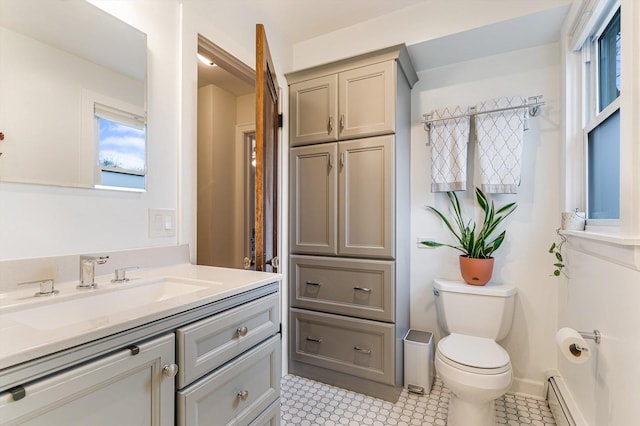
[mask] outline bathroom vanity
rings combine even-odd
[[[110,283],[111,276],[99,276],[96,290],[77,290],[78,281],[56,284],[59,294],[48,297],[33,297],[33,287],[0,293],[0,425],[55,425],[59,424],[110,425],[118,424],[181,425],[213,424],[220,425],[279,425],[281,347],[280,330],[280,275],[248,271],[181,264],[163,268],[139,269],[127,283]]]

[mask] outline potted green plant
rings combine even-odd
[[[493,254],[502,244],[506,234],[505,229],[495,237],[498,226],[518,207],[515,202],[509,203],[497,209],[492,201],[488,201],[486,196],[481,189],[476,188],[475,192],[477,201],[483,212],[484,217],[480,227],[471,219],[465,222],[462,215],[460,202],[455,192],[447,192],[453,214],[452,222],[441,212],[434,207],[427,206],[431,211],[438,215],[457,241],[456,245],[441,243],[434,241],[423,241],[422,244],[434,248],[444,246],[451,247],[463,253],[460,257],[460,267],[462,276],[466,283],[474,285],[485,285],[491,278],[494,260]]]

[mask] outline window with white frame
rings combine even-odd
[[[104,105],[95,102],[94,107],[95,123],[98,151],[99,174],[96,178],[98,186],[138,189],[145,189],[146,155],[145,149],[146,135],[146,127],[144,117]]]
[[[620,216],[620,72],[621,59],[620,48],[621,42],[620,19],[621,10],[619,3],[614,3],[601,12],[602,19],[593,24],[581,51],[583,59],[583,138],[585,149],[585,193],[587,217],[592,224],[594,220],[618,220]]]

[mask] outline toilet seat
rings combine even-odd
[[[492,339],[453,333],[444,338],[438,343],[437,354],[443,362],[454,368],[472,373],[490,375],[504,373],[511,369],[510,359],[508,353]]]

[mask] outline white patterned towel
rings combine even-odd
[[[521,179],[521,162],[526,116],[528,112],[526,107],[476,115],[476,132],[478,143],[478,154],[481,176],[481,186],[483,191],[487,193],[516,193]],[[517,96],[497,98],[479,103],[476,107],[477,114],[485,111],[523,105],[527,102],[527,98]]]
[[[432,178],[431,191],[436,192],[466,190],[467,145],[469,138],[469,125],[468,106],[464,109],[459,106],[455,106],[432,111],[431,119],[445,119],[431,122],[429,134],[431,149],[431,174]],[[453,116],[463,116],[458,118],[445,118]]]

